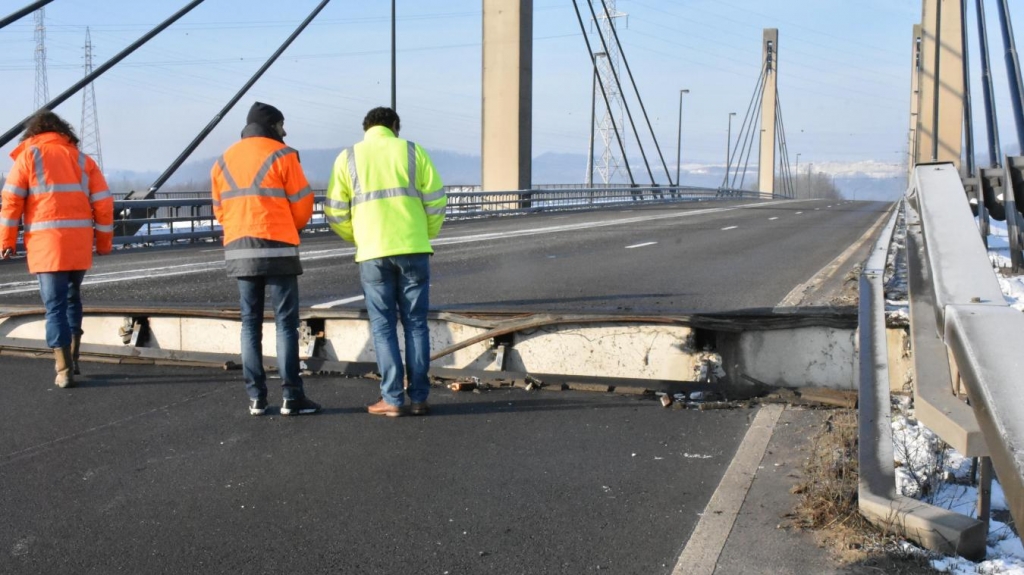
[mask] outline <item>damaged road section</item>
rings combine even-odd
[[[810,387],[854,391],[854,336],[857,319],[852,312],[830,309],[801,308],[788,310],[764,309],[725,313],[645,316],[641,315],[436,312],[429,316],[432,355],[431,373],[451,379],[474,377],[484,381],[536,379],[547,384],[608,386],[666,391],[678,383],[699,383],[734,396],[750,395],[781,387]],[[231,367],[238,365],[240,323],[237,310],[177,310],[153,308],[117,309],[86,309],[82,353],[85,359]],[[364,310],[310,309],[301,313],[300,350],[306,371],[361,375],[374,371],[376,361],[369,324]],[[0,353],[46,351],[43,310],[32,308],[0,310]],[[273,321],[268,317],[264,330],[264,358],[273,358],[276,354]]]

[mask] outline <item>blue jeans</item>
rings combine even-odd
[[[82,335],[82,307],[80,287],[86,274],[85,270],[73,271],[51,272],[37,274],[41,298],[46,310],[46,325],[45,329],[47,344],[50,348],[70,347],[73,335]]]
[[[430,390],[428,375],[430,348],[427,314],[429,306],[429,286],[430,274],[428,254],[410,254],[373,259],[359,263],[361,280],[373,334],[375,352],[381,377],[381,395],[386,402],[398,407],[404,403],[403,384],[405,373],[398,345],[397,316],[400,315],[404,330],[406,359],[404,364],[408,374],[408,394],[411,401],[417,403],[426,401]]]
[[[302,380],[299,375],[298,341],[299,309],[298,279],[296,275],[238,277],[242,323],[241,336],[241,351],[243,371],[247,393],[250,399],[266,398],[267,390],[262,350],[262,333],[265,295],[269,288],[276,325],[277,363],[282,382],[283,399],[288,400],[300,399],[304,396]]]

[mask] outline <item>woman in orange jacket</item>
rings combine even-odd
[[[41,298],[46,308],[46,338],[55,355],[57,377],[55,383],[60,387],[74,386],[74,375],[79,373],[77,362],[82,332],[82,305],[80,288],[86,272],[91,267],[94,240],[97,254],[110,254],[113,237],[113,198],[96,162],[77,148],[79,141],[70,125],[52,111],[42,111],[29,120],[20,144],[11,154],[14,165],[2,189],[2,207],[0,211],[0,258],[6,259],[16,253],[19,223],[23,219],[23,238],[30,273],[37,274]]]

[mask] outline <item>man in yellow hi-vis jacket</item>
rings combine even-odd
[[[402,415],[404,402],[403,381],[407,370],[411,415],[428,414],[430,344],[427,320],[430,275],[429,258],[433,251],[429,241],[438,235],[444,220],[447,201],[442,182],[426,151],[415,143],[398,138],[400,119],[391,108],[378,107],[370,111],[363,120],[364,140],[338,155],[328,185],[325,214],[332,229],[344,240],[355,243],[362,286],[371,323],[378,366],[382,378],[380,400],[367,408],[370,414],[394,417]],[[404,328],[406,358],[404,366],[399,351],[396,324],[399,313]]]

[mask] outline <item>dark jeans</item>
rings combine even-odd
[[[282,379],[283,398],[287,400],[303,398],[303,382],[299,375],[298,339],[299,309],[298,279],[296,275],[274,276],[238,277],[242,321],[241,340],[241,352],[244,378],[249,399],[265,398],[267,394],[266,375],[263,364],[262,339],[265,294],[269,290],[276,324],[277,365]]]
[[[41,298],[46,310],[46,325],[45,329],[47,344],[50,348],[70,347],[73,335],[82,335],[82,307],[80,286],[86,274],[85,270],[73,271],[51,272],[37,274]]]
[[[406,358],[405,365],[408,375],[408,396],[413,403],[426,402],[430,389],[428,376],[430,347],[427,313],[429,306],[429,286],[430,274],[428,254],[411,254],[373,259],[359,263],[361,280],[373,334],[375,352],[381,376],[381,396],[390,405],[400,406],[404,403],[403,384],[405,374],[399,349],[396,323],[399,315],[404,329]]]

